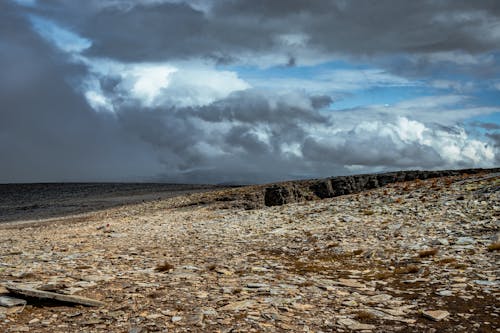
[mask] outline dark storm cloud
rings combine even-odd
[[[496,163],[500,163],[500,132],[496,131],[497,132],[487,133],[486,136],[492,141],[494,148],[495,146],[495,159]]]
[[[472,121],[471,126],[479,127],[488,130],[500,130],[500,125],[495,123],[485,122],[473,122]]]
[[[324,108],[332,104],[333,102],[333,100],[331,96],[323,95],[315,95],[310,97],[312,107],[316,109],[319,109]]]
[[[132,61],[176,59],[188,57],[206,57],[223,61],[237,60],[244,53],[256,54],[270,52],[284,55],[295,64],[300,47],[312,49],[324,54],[339,54],[366,55],[396,53],[417,53],[424,54],[447,51],[463,51],[469,53],[489,52],[496,49],[500,41],[499,30],[500,3],[496,0],[468,1],[464,0],[420,1],[384,0],[379,1],[345,0],[318,1],[300,0],[233,0],[209,2],[207,12],[185,2],[109,2],[107,6],[91,1],[84,5],[73,6],[71,2],[51,0],[44,6],[42,12],[55,17],[73,27],[82,35],[94,41],[90,54]],[[285,42],[279,37],[285,34],[300,34],[305,36],[305,46]]]
[[[488,133],[487,135],[489,138],[493,140],[495,147],[500,147],[500,133],[496,132],[498,133]]]
[[[96,112],[88,104],[83,95],[81,82],[93,75],[87,67],[70,61],[71,57],[44,41],[31,27],[24,13],[29,12],[54,20],[92,40],[89,54],[139,62],[197,57],[206,57],[220,61],[237,61],[242,54],[283,53],[286,59],[295,59],[294,51],[299,46],[279,39],[279,35],[294,33],[308,35],[307,45],[321,53],[337,52],[363,54],[374,52],[452,50],[458,47],[445,38],[433,35],[432,43],[425,43],[424,36],[403,26],[403,8],[400,1],[379,1],[373,17],[355,1],[216,1],[208,11],[187,4],[131,1],[72,1],[46,0],[36,8],[23,8],[8,1],[0,2],[0,66],[2,73],[0,84],[0,181],[51,181],[126,180],[149,179],[185,182],[264,182],[294,178],[318,177],[349,173],[348,165],[361,165],[368,170],[372,167],[387,169],[420,167],[431,168],[457,165],[443,160],[438,149],[442,142],[458,141],[456,150],[467,149],[460,132],[454,133],[443,128],[429,130],[421,123],[398,123],[397,115],[372,114],[370,119],[351,112],[328,115],[323,110],[333,102],[329,96],[308,95],[304,92],[277,93],[255,89],[240,91],[201,106],[181,107],[177,105],[146,107],[126,92],[120,74],[96,76],[101,90],[113,105],[114,113]],[[484,22],[458,28],[463,18],[446,19],[448,11],[483,16],[499,15],[494,2],[455,2],[422,2],[420,7],[406,1],[411,29],[419,23],[443,36],[447,33],[465,39],[461,51],[480,52],[491,48],[489,37],[473,36],[469,29],[482,29]],[[430,144],[424,145],[414,138],[423,133]],[[444,20],[431,21],[439,13],[445,16]],[[466,166],[475,166],[476,161],[465,160]]]
[[[76,179],[91,180],[131,177],[154,171],[154,161],[149,160],[146,167],[129,160],[130,153],[144,155],[141,151],[148,148],[129,138],[115,126],[113,120],[106,116],[95,114],[87,104],[83,97],[75,92],[69,81],[82,75],[86,69],[66,62],[64,55],[57,52],[34,34],[25,20],[8,2],[1,2],[0,7],[0,67],[2,71],[2,78],[0,82],[0,99],[1,103],[0,122],[0,181],[38,181]]]
[[[327,119],[315,110],[298,106],[292,102],[285,96],[277,96],[254,90],[245,90],[247,91],[236,92],[232,94],[227,98],[223,100],[215,102],[207,107],[202,107],[201,110],[196,110],[197,116],[206,121],[216,122],[227,121],[237,121],[250,124],[263,123],[287,125],[293,123],[326,123]],[[306,96],[301,96],[296,102],[302,102],[305,100],[310,104],[314,103]]]

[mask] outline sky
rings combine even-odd
[[[156,181],[186,183],[256,183],[408,169],[446,169],[500,166],[500,2],[496,0],[316,0],[74,0],[0,0],[0,182]]]

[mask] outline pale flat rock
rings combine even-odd
[[[8,307],[0,307],[0,314],[17,314],[23,312],[24,308],[25,310],[25,305],[21,305],[23,306],[18,306]]]
[[[380,294],[372,296],[368,299],[372,302],[385,302],[390,300],[391,298],[392,300],[392,296],[388,294]]]
[[[368,324],[358,323],[353,325],[347,326],[352,330],[372,330],[376,328],[376,326],[374,325]]]
[[[442,310],[428,310],[422,312],[423,316],[430,319],[435,321],[439,321],[445,319],[450,313],[446,311]]]
[[[353,307],[357,307],[359,304],[354,300],[346,300],[341,303],[344,306]]]
[[[59,301],[64,302],[83,305],[88,306],[102,306],[106,304],[100,301],[83,297],[77,296],[65,295],[52,292],[43,291],[20,285],[12,284],[7,284],[5,287],[12,293],[19,295],[25,295],[23,296],[33,297],[41,299],[51,299]]]
[[[149,314],[151,315],[147,315],[146,318],[150,320],[154,320],[164,317],[164,315],[162,314]]]
[[[216,272],[220,274],[230,276],[234,274],[234,272],[230,270],[222,268],[216,268],[215,271]]]
[[[269,272],[270,270],[268,268],[255,266],[256,267],[251,267],[251,270],[254,272],[260,272],[264,273],[265,272]]]
[[[315,306],[311,304],[294,303],[292,304],[293,308],[294,308],[301,311],[305,311],[310,310],[315,308]]]
[[[453,291],[449,290],[441,290],[443,291],[438,291],[437,294],[441,296],[451,296],[453,295]]]
[[[16,298],[8,296],[0,296],[0,306],[7,307],[22,306],[27,304],[27,301],[23,299]]]
[[[239,301],[230,303],[220,308],[219,309],[219,310],[226,311],[238,311],[250,308],[255,306],[256,305],[255,301],[249,300],[242,300],[244,301]]]
[[[455,244],[458,245],[467,245],[474,244],[475,242],[475,240],[471,237],[460,237],[456,240]]]
[[[104,282],[110,281],[114,279],[114,277],[109,275],[101,275],[93,274],[91,275],[84,275],[79,277],[80,280],[88,282],[97,282],[106,281]]]
[[[494,286],[498,284],[498,282],[497,281],[483,280],[474,280],[473,282],[479,285],[488,286]]]
[[[390,314],[385,311],[377,309],[367,309],[366,311],[370,312],[371,313],[375,316],[383,320],[397,321],[407,323],[414,323],[417,321],[413,319],[409,319],[395,315]]]
[[[374,325],[368,324],[364,324],[352,319],[348,318],[343,318],[338,320],[339,323],[348,327],[349,329],[354,330],[372,330],[376,328],[376,326]]]
[[[171,322],[174,323],[181,321],[183,318],[182,316],[174,316],[171,318]]]
[[[379,310],[393,316],[402,316],[406,315],[407,311],[405,311],[402,309],[401,308],[397,309],[392,309],[380,308],[376,308]]]
[[[352,279],[344,279],[342,278],[338,280],[338,284],[342,286],[348,287],[359,288],[366,288],[366,285],[365,285],[361,283],[356,280]]]
[[[249,283],[245,286],[248,288],[255,289],[268,288],[269,286],[268,284],[260,283]]]

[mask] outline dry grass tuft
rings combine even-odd
[[[396,268],[394,272],[397,274],[410,274],[419,272],[420,268],[416,265],[411,264],[403,267]]]
[[[217,265],[212,263],[212,264],[207,265],[206,268],[208,271],[215,271],[217,267]]]
[[[451,257],[446,257],[448,258],[444,258],[438,261],[440,262],[437,263],[442,264],[448,264],[455,263],[457,260],[456,259]]]
[[[309,273],[317,273],[322,274],[328,271],[329,267],[325,265],[318,264],[296,260],[291,263],[290,270],[295,273],[303,275]]]
[[[359,255],[363,253],[364,252],[363,249],[359,249],[352,251],[352,254],[355,255]]]
[[[376,317],[375,316],[372,312],[362,310],[356,313],[356,318],[359,320],[372,320]]]
[[[374,275],[374,278],[378,280],[384,280],[389,278],[393,276],[393,273],[388,271],[382,271],[384,272],[379,272]]]
[[[435,248],[431,249],[430,249],[419,251],[418,253],[418,257],[422,258],[429,257],[433,256],[437,254],[439,250]]]
[[[500,250],[500,242],[496,242],[491,244],[487,247],[487,248],[489,252],[498,251]]]
[[[156,271],[161,272],[167,272],[173,269],[174,267],[173,265],[167,262],[163,262],[165,263],[158,265],[155,269]]]
[[[298,284],[299,287],[307,287],[314,286],[314,283],[311,281],[308,280],[304,282]]]
[[[468,265],[464,263],[461,263],[455,262],[450,264],[451,267],[457,269],[464,269],[468,268]]]

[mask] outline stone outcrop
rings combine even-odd
[[[264,206],[273,206],[302,201],[309,199],[321,199],[356,193],[385,186],[389,184],[399,182],[421,180],[465,174],[475,174],[487,171],[484,169],[465,169],[461,170],[423,171],[403,171],[378,174],[367,174],[337,177],[315,180],[290,182],[277,184],[264,188]],[[500,172],[500,168],[486,170],[489,172]]]
[[[300,201],[306,197],[301,188],[297,185],[288,183],[283,185],[276,185],[266,188],[264,192],[264,205],[269,206],[282,205],[291,202],[295,202]]]

